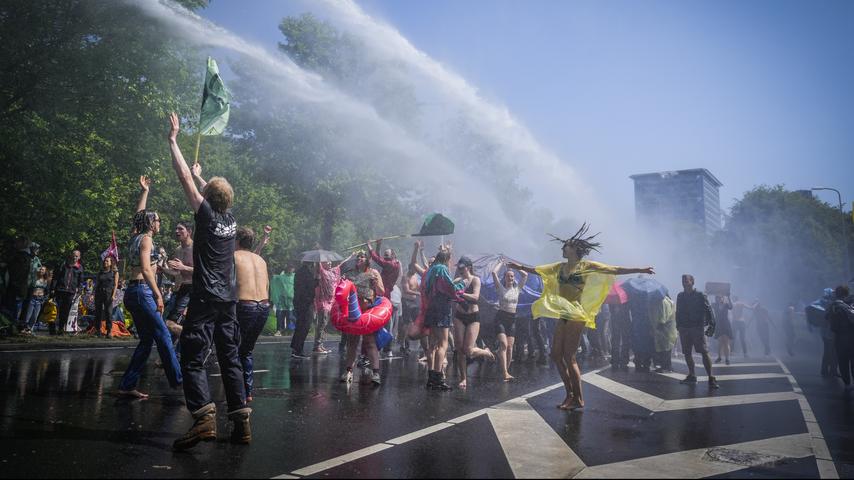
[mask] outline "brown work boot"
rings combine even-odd
[[[215,404],[211,403],[193,412],[194,423],[188,432],[181,437],[175,440],[173,444],[173,449],[177,451],[181,451],[189,449],[193,447],[201,441],[215,441],[217,436],[216,431],[216,411]]]
[[[251,432],[249,419],[252,409],[248,407],[245,407],[228,413],[228,418],[233,422],[233,427],[229,442],[236,444],[249,444],[251,441]]]

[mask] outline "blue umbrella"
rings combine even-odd
[[[480,277],[481,281],[481,300],[498,308],[498,297],[491,273],[497,263],[501,261],[502,256],[489,254],[490,255],[483,255],[473,260],[474,273]],[[533,303],[540,298],[543,288],[542,279],[537,275],[529,275],[526,284],[521,288],[517,310],[518,316],[530,316]],[[502,267],[498,274],[501,280],[507,267]],[[514,262],[521,263],[507,257],[503,257],[505,260]]]

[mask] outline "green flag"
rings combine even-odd
[[[439,213],[434,213],[427,216],[418,234],[414,234],[411,236],[431,236],[450,235],[454,233],[454,224],[451,220]]]
[[[201,135],[218,135],[223,133],[227,124],[229,117],[229,105],[230,95],[219,75],[218,67],[216,61],[208,56],[206,74],[200,118],[199,131]]]

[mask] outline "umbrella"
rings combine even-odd
[[[454,233],[455,225],[451,220],[439,213],[432,213],[426,217],[418,233],[412,234],[407,234],[384,237],[379,240],[387,240],[413,237],[424,236],[437,236],[450,235]],[[365,242],[345,249],[350,250],[368,245]]]
[[[628,280],[620,284],[620,286],[628,296],[629,300],[636,297],[654,299],[660,301],[669,294],[668,289],[661,283],[651,278],[637,277]]]
[[[624,304],[628,302],[628,295],[622,287],[622,282],[618,283],[614,283],[611,288],[606,298],[605,303],[612,304]]]
[[[486,302],[496,307],[498,306],[498,295],[491,274],[493,267],[503,258],[509,261],[516,261],[505,256],[488,254],[480,256],[473,261],[474,271],[481,279],[481,299]],[[517,313],[521,315],[530,315],[532,304],[541,296],[543,287],[542,280],[539,275],[529,275],[526,284],[521,288],[517,308]],[[505,267],[499,271],[499,278],[503,278]]]
[[[344,259],[337,253],[333,251],[321,250],[311,250],[300,253],[300,261],[307,262],[328,262],[340,261]]]

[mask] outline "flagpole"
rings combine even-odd
[[[194,164],[198,163],[200,147],[201,133],[201,129],[197,134],[197,140],[195,149],[195,153]]]

